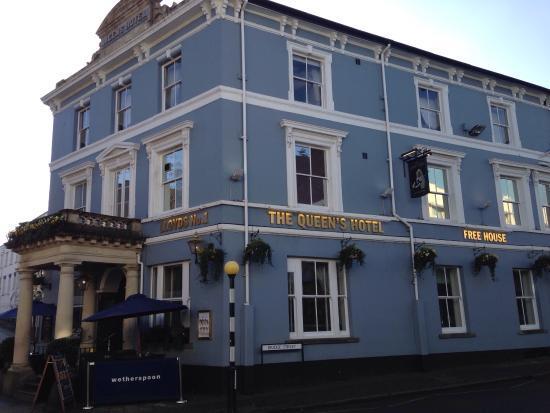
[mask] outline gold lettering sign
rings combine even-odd
[[[481,241],[485,242],[500,243],[506,243],[508,242],[506,233],[497,232],[491,231],[483,231],[464,229],[463,232],[463,236],[465,240]]]
[[[320,229],[372,233],[383,233],[383,226],[381,221],[361,219],[310,213],[297,213],[285,211],[281,211],[267,210],[270,224],[275,225],[297,226],[302,229]]]
[[[160,228],[161,233],[169,232],[178,231],[188,228],[206,224],[208,223],[208,211],[203,211],[194,213],[181,215],[174,217],[168,218],[161,221]]]

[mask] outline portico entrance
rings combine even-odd
[[[84,319],[98,310],[98,304],[104,307],[138,292],[139,284],[138,258],[142,245],[141,224],[139,220],[114,217],[72,210],[63,210],[57,213],[21,225],[9,235],[8,247],[19,254],[20,294],[16,324],[14,355],[10,369],[12,373],[29,369],[28,355],[30,342],[33,274],[41,270],[59,270],[59,282],[54,339],[69,337],[73,332],[73,316],[75,272],[79,273],[86,281],[83,297],[82,315]],[[83,346],[90,346],[97,342],[96,333],[106,336],[116,330],[115,326],[100,325],[97,331],[94,323],[83,323],[81,341]],[[121,330],[118,326],[118,346],[127,349],[135,348],[135,320],[124,320]],[[98,275],[97,269],[105,269],[102,275]]]

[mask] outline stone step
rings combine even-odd
[[[28,391],[24,389],[20,389],[15,393],[14,398],[17,400],[27,402],[32,402],[34,399],[35,392],[33,391]]]

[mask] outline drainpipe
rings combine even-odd
[[[411,268],[412,282],[414,289],[417,329],[420,352],[422,355],[427,353],[425,339],[423,318],[421,313],[422,311],[420,305],[418,283],[418,279],[414,264],[414,255],[415,251],[414,240],[414,230],[411,224],[397,214],[396,207],[394,189],[393,161],[390,126],[387,88],[385,68],[386,58],[386,53],[390,50],[391,44],[388,44],[380,55],[381,61],[385,119],[385,124],[387,147],[388,157],[389,183],[391,191],[391,208],[392,216],[408,228],[410,243]]]
[[[248,0],[244,0],[240,13],[240,29],[241,51],[241,71],[242,93],[242,132],[243,150],[243,193],[244,215],[244,247],[248,246],[249,238],[249,210],[248,187],[248,172],[247,149],[247,100],[246,77],[245,32],[245,9],[248,3]],[[249,271],[248,261],[245,265],[245,305],[249,305],[250,294]]]
[[[142,294],[143,294],[144,281],[144,269],[143,264],[141,260],[141,253],[138,253],[137,256],[137,262],[140,266],[140,286],[139,293]]]

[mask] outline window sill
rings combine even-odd
[[[323,338],[311,338],[289,339],[284,343],[291,344],[300,343],[304,345],[332,344],[357,343],[360,341],[358,337],[327,337]]]
[[[518,335],[523,335],[540,334],[544,334],[548,333],[548,331],[544,329],[540,329],[532,329],[520,330],[518,333]]]
[[[464,338],[472,338],[476,337],[476,333],[465,332],[467,333],[443,333],[439,334],[439,338],[442,339]]]

